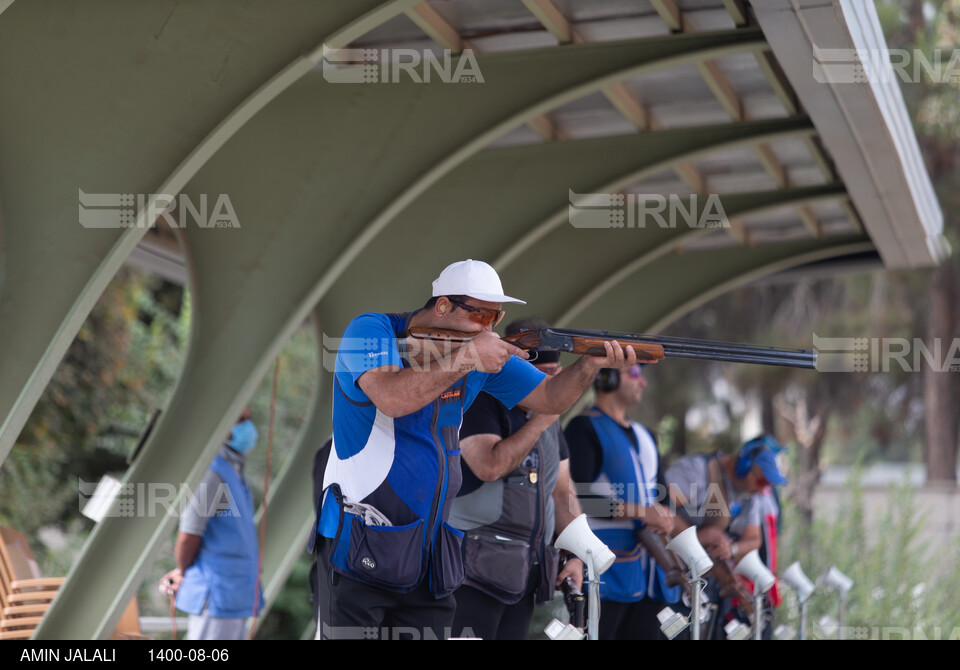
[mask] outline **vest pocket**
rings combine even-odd
[[[463,544],[464,533],[450,526],[446,522],[442,522],[437,537],[437,543],[434,548],[432,557],[433,592],[437,598],[448,595],[454,591],[463,583],[464,577]]]
[[[542,566],[539,572],[540,580],[537,589],[537,596],[536,600],[537,604],[545,603],[553,599],[557,589],[556,584],[556,579],[559,573],[559,550],[552,545],[544,545],[544,554]]]
[[[401,589],[409,589],[416,586],[421,576],[423,536],[423,523],[422,519],[404,526],[369,526],[355,516],[349,515],[351,519],[350,546],[347,558],[347,565],[361,580],[374,584]]]
[[[215,588],[211,588],[210,593],[209,611],[212,616],[251,616],[255,600],[262,606],[262,597],[257,600],[258,587],[255,569],[252,575],[249,570],[239,573],[224,572],[218,574],[214,581]]]
[[[473,534],[468,534],[464,541],[464,550],[468,582],[472,586],[508,604],[517,603],[527,590],[527,583],[531,568],[531,557],[528,544],[521,540]]]

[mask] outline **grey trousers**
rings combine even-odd
[[[241,640],[246,639],[246,628],[247,618],[225,618],[209,616],[207,608],[199,615],[188,615],[187,640]]]

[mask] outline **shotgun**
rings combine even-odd
[[[566,577],[561,584],[561,590],[563,594],[564,602],[570,616],[570,623],[574,626],[581,629],[586,628],[586,604],[585,597],[581,590],[576,586],[571,577]]]
[[[688,581],[685,577],[684,572],[679,560],[673,552],[667,549],[665,539],[660,535],[644,527],[635,531],[635,537],[647,550],[661,568],[663,568],[668,586],[681,586],[688,597],[692,597],[692,590]]]
[[[556,351],[584,355],[605,355],[604,342],[617,342],[623,347],[633,347],[639,363],[651,364],[668,357],[695,359],[809,369],[816,369],[817,350],[794,349],[693,339],[642,335],[607,331],[578,330],[550,328],[522,332],[501,338],[524,350],[541,350]],[[479,333],[445,329],[415,327],[409,329],[407,335],[415,340],[440,341],[450,343],[466,343]]]
[[[720,586],[720,597],[725,598],[736,598],[741,609],[751,617],[753,617],[754,611],[753,599],[745,586],[732,571],[726,560],[714,560],[714,567],[706,574],[716,579]]]

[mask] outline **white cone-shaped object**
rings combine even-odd
[[[853,582],[850,578],[838,570],[835,566],[831,566],[826,573],[821,576],[819,581],[837,590],[842,594],[846,594],[852,588]]]
[[[697,537],[696,528],[691,526],[677,535],[665,547],[677,554],[690,571],[690,578],[695,580],[713,568],[713,563]]]
[[[796,591],[800,604],[804,603],[815,590],[815,586],[803,571],[800,565],[799,561],[795,561],[781,574],[781,579],[792,588]]]
[[[754,549],[743,556],[734,569],[734,573],[742,575],[754,583],[754,595],[766,593],[774,584],[776,580],[775,576],[767,567],[760,558],[758,550]]]
[[[581,514],[565,528],[556,539],[554,545],[559,549],[569,551],[586,563],[592,564],[596,576],[604,573],[615,562],[615,555],[589,528],[585,514]]]

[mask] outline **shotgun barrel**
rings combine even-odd
[[[623,346],[634,346],[639,358],[647,362],[655,362],[661,358],[684,358],[811,369],[816,369],[817,354],[815,350],[797,349],[693,339],[642,335],[609,331],[600,331],[547,328],[523,333],[503,338],[525,349],[540,349],[574,353],[603,354],[603,341],[617,341]]]

